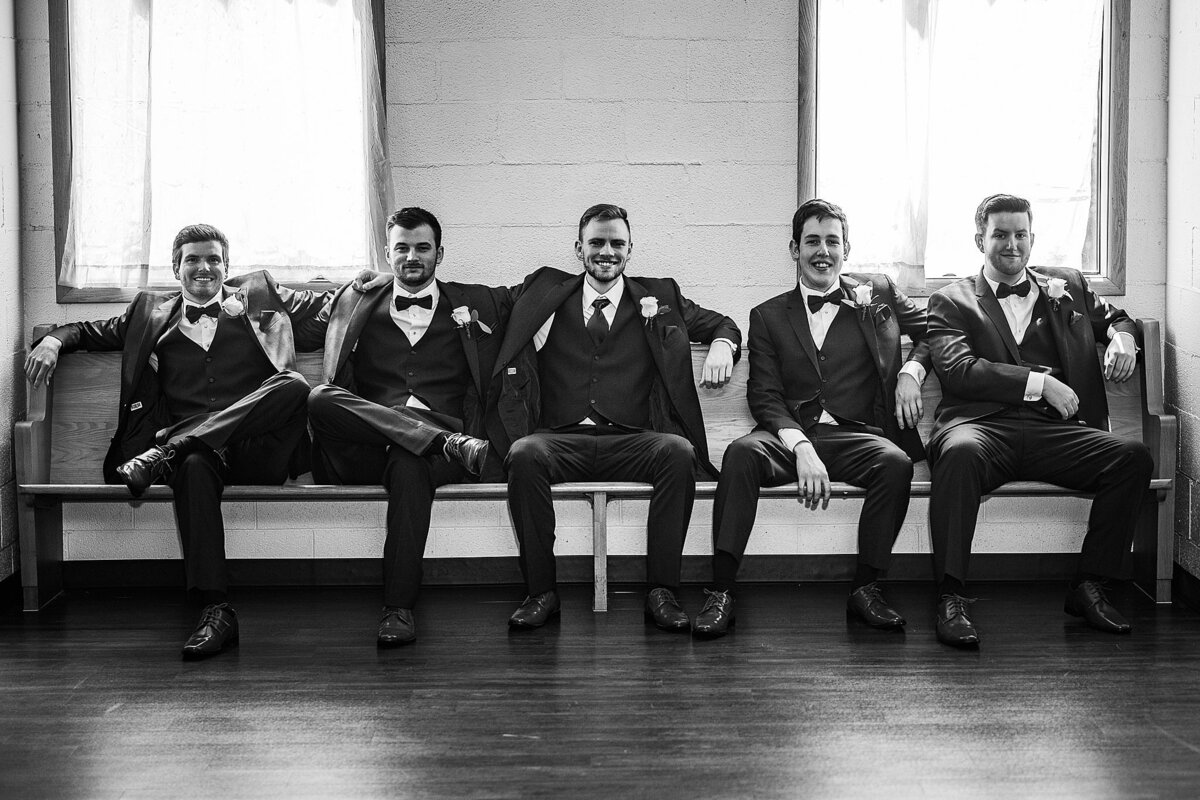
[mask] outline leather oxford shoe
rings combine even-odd
[[[692,633],[694,637],[708,639],[723,637],[735,623],[736,618],[734,613],[735,601],[731,591],[715,591],[704,589],[706,600],[701,610],[693,622]]]
[[[954,594],[945,594],[938,600],[936,614],[936,633],[938,641],[951,646],[965,648],[976,648],[979,643],[979,636],[967,612],[967,605],[976,601]]]
[[[220,653],[227,647],[237,642],[239,637],[238,623],[235,611],[228,603],[207,605],[203,610],[199,624],[182,649],[183,659],[190,660],[203,659]]]
[[[534,596],[527,596],[525,600],[509,619],[508,623],[510,628],[521,629],[533,629],[543,626],[553,616],[560,613],[560,602],[556,590],[551,590]]]
[[[906,625],[906,620],[884,600],[881,589],[877,582],[872,582],[856,588],[848,597],[847,608],[849,612],[871,627],[887,629],[901,628]]]
[[[684,632],[689,630],[691,626],[690,619],[680,606],[672,592],[668,589],[661,587],[651,590],[647,595],[644,614],[646,621],[654,623],[659,629],[674,632]]]
[[[410,643],[416,640],[416,630],[414,617],[411,609],[391,607],[385,607],[378,629],[377,638],[377,645],[382,648],[394,647]]]
[[[168,444],[164,446],[155,446],[117,467],[116,472],[134,497],[140,497],[147,488],[171,471],[177,452],[173,445]]]
[[[1067,594],[1064,611],[1073,616],[1082,617],[1089,626],[1108,633],[1127,634],[1131,632],[1131,625],[1108,601],[1103,584],[1098,581],[1086,580]]]
[[[447,433],[443,449],[444,455],[448,460],[461,466],[472,476],[479,476],[483,469],[488,453],[488,442],[484,440],[458,433]]]

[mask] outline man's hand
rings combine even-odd
[[[1050,375],[1045,375],[1042,396],[1065,420],[1077,413],[1079,408],[1079,398],[1073,389],[1062,381]]]
[[[1124,382],[1132,376],[1136,368],[1136,347],[1130,334],[1119,333],[1113,336],[1106,349],[1103,362],[1104,379],[1117,382]]]
[[[31,384],[36,387],[43,382],[48,385],[56,367],[62,345],[61,340],[47,335],[29,354],[24,364],[27,377]]]
[[[831,493],[831,484],[827,470],[823,462],[817,455],[811,441],[806,440],[797,445],[793,451],[796,462],[799,496],[803,505],[812,510],[816,510],[819,504],[822,509],[827,508]]]
[[[916,428],[923,414],[923,405],[921,387],[913,376],[907,373],[901,373],[898,378],[895,396],[895,415],[901,428]]]
[[[727,341],[719,340],[711,344],[703,367],[700,387],[719,388],[725,386],[730,381],[734,364],[734,352],[732,347]]]
[[[365,267],[355,278],[352,283],[352,289],[357,292],[362,293],[373,290],[393,281],[395,277],[389,273],[379,273]]]

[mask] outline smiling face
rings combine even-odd
[[[599,292],[604,293],[621,277],[628,262],[632,249],[628,227],[625,221],[620,219],[597,219],[588,222],[575,246],[576,254],[583,264],[589,284]]]
[[[388,234],[388,249],[386,255],[394,273],[401,284],[411,293],[416,293],[427,286],[434,280],[436,269],[443,257],[443,249],[435,244],[435,234],[431,226],[426,223],[411,229],[396,225],[391,228]]]
[[[790,252],[797,265],[797,281],[812,290],[823,293],[837,284],[846,254],[842,225],[838,219],[831,217],[821,219],[810,217],[804,221],[799,242],[793,240],[790,244]]]
[[[974,236],[977,246],[985,256],[984,275],[994,281],[1011,284],[1021,280],[1029,259],[1034,239],[1029,215],[1024,212],[1013,212],[1006,211],[989,213],[985,232]]]
[[[175,276],[180,281],[183,292],[188,299],[196,303],[205,304],[217,296],[225,277],[227,268],[221,243],[216,241],[206,241],[182,244],[179,264],[174,269]]]

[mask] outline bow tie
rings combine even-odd
[[[998,299],[1002,299],[1011,295],[1022,297],[1027,297],[1031,289],[1031,284],[1029,280],[1025,280],[1017,284],[1012,285],[1001,283],[997,285],[996,295]]]
[[[185,307],[185,315],[189,323],[193,324],[197,323],[200,318],[206,316],[214,318],[218,318],[220,309],[218,303],[215,301],[205,306],[201,306],[189,305]]]
[[[408,309],[414,305],[422,307],[426,309],[432,309],[432,295],[426,295],[421,297],[407,297],[399,296],[395,297],[395,305],[398,311],[402,311]]]
[[[824,304],[836,304],[841,302],[844,296],[842,289],[838,289],[826,295],[809,295],[806,302],[811,313],[815,314],[821,309]]]

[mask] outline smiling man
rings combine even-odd
[[[229,484],[278,484],[306,469],[306,380],[294,370],[294,328],[312,324],[327,297],[281,287],[263,270],[227,279],[229,244],[223,233],[209,225],[190,225],[178,232],[172,247],[173,270],[181,290],[167,293],[141,292],[121,316],[102,321],[73,323],[57,328],[33,346],[24,366],[32,384],[51,379],[60,352],[123,350],[118,424],[103,468],[106,482],[125,484],[135,498],[157,481],[171,485],[188,587],[203,605],[200,622],[182,649],[186,659],[216,655],[239,638],[238,618],[228,599],[221,493]]]
[[[587,480],[642,481],[653,484],[648,521],[646,618],[662,630],[687,631],[691,621],[677,601],[683,543],[694,500],[696,466],[713,476],[691,361],[691,342],[710,344],[701,384],[721,387],[728,382],[742,336],[733,320],[687,300],[673,279],[630,277],[624,273],[634,249],[626,210],[606,203],[590,207],[581,217],[574,251],[584,270],[575,276],[546,266],[530,275],[516,291],[509,328],[496,363],[493,406],[503,423],[505,438],[494,442],[507,457],[509,505],[520,548],[520,562],[529,595],[508,621],[512,628],[537,628],[560,611],[554,554],[555,524],[551,484]]]
[[[985,259],[979,275],[947,285],[932,296],[929,303],[929,342],[943,391],[929,447],[932,470],[930,524],[940,596],[935,614],[938,640],[956,647],[977,647],[980,638],[968,611],[965,583],[981,497],[1009,480],[1047,481],[1070,489],[1095,493],[1078,568],[1065,602],[1066,613],[1082,617],[1092,628],[1111,633],[1129,633],[1131,626],[1106,598],[1104,582],[1119,573],[1132,541],[1134,524],[1152,472],[1153,460],[1143,443],[1109,434],[1105,380],[1126,381],[1136,369],[1135,323],[1125,313],[1094,293],[1077,269],[1027,267],[1034,242],[1031,203],[1019,197],[997,193],[984,199],[977,209],[975,242]],[[1097,341],[1107,342],[1103,371],[1096,355]]]
[[[714,584],[693,628],[697,638],[723,637],[735,620],[734,581],[755,521],[760,488],[798,481],[799,501],[810,510],[828,507],[831,481],[840,480],[867,489],[858,527],[858,564],[848,602],[849,612],[874,628],[901,628],[906,620],[886,602],[878,581],[890,563],[892,545],[906,517],[914,462],[925,457],[915,427],[921,416],[921,384],[929,365],[925,315],[885,275],[842,272],[850,250],[848,219],[840,207],[816,198],[803,204],[793,216],[790,254],[796,265],[796,287],[755,307],[750,313],[748,403],[757,424],[755,431],[733,442],[725,452],[714,505]],[[915,345],[902,367],[900,333],[909,334]]]

